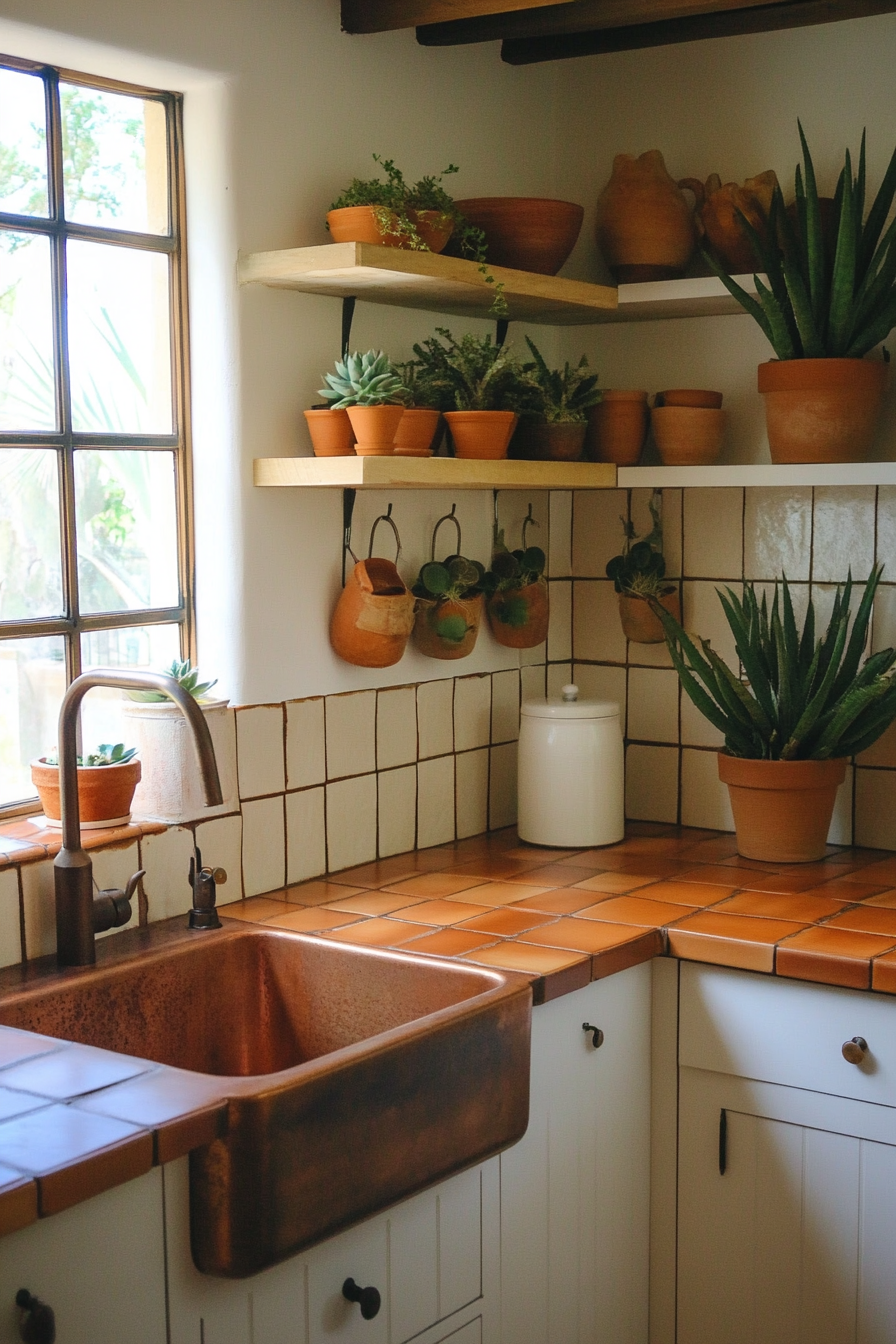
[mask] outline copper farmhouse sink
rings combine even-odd
[[[190,1154],[193,1261],[205,1273],[239,1278],[256,1272],[518,1141],[528,1125],[530,993],[528,980],[509,973],[340,943],[284,931],[228,922],[218,931],[185,933],[182,920],[110,940],[97,967],[26,976],[23,983],[0,991],[0,1023],[113,1050],[220,1078],[222,1096],[229,1098],[228,1136]]]

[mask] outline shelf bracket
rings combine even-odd
[[[343,298],[342,303],[341,336],[341,352],[343,360],[348,354],[350,349],[351,332],[356,300],[356,296],[348,296]]]
[[[343,535],[342,558],[342,586],[345,587],[346,575],[347,557],[351,552],[352,521],[357,491],[353,488],[344,488],[342,493],[343,497]]]
[[[501,349],[506,341],[510,319],[504,318],[500,318],[496,320],[496,335],[495,340],[497,349]]]

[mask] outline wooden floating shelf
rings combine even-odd
[[[515,461],[507,460],[494,461],[449,458],[379,457],[346,456],[329,458],[303,457],[262,458],[254,460],[254,484],[263,487],[300,487],[417,489],[426,488],[440,489],[561,490],[614,488],[618,469],[611,464]]]
[[[661,465],[618,469],[617,485],[621,488],[732,487],[783,487],[896,485],[896,461],[824,464],[755,464],[667,467]]]
[[[603,322],[639,322],[679,318],[727,315],[747,315],[717,277],[697,277],[688,279],[620,285],[618,289],[618,305],[615,310],[606,312],[597,320]],[[733,278],[748,294],[756,295],[754,275],[741,275]]]

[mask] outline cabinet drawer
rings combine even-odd
[[[866,992],[807,985],[803,983],[684,963],[681,970],[680,1040],[679,1055],[681,1065],[767,1081],[896,1107],[896,1001]],[[841,1052],[841,1046],[855,1036],[864,1038],[869,1048],[863,1064],[848,1064]]]

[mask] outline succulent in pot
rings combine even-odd
[[[785,208],[780,187],[775,187],[761,228],[742,212],[737,215],[767,279],[755,276],[757,297],[747,294],[705,250],[704,256],[735,299],[754,318],[772,345],[778,359],[759,365],[758,390],[764,394],[770,451],[774,462],[864,461],[873,443],[887,381],[887,360],[865,359],[896,325],[896,222],[886,223],[896,192],[896,150],[866,217],[865,209],[866,181],[864,132],[856,175],[847,149],[832,208],[832,225],[836,241],[833,251],[826,245],[822,208],[812,158],[800,124],[803,163],[795,170],[795,218]]]
[[[329,401],[333,410],[346,410],[357,440],[355,450],[358,455],[386,455],[392,453],[396,433],[403,414],[407,390],[384,351],[369,350],[365,353],[354,352],[335,362],[335,372],[323,375],[327,386],[319,390],[321,395]]]
[[[653,528],[647,536],[639,540],[630,519],[621,518],[625,539],[622,552],[611,559],[606,566],[606,575],[613,580],[618,600],[621,621],[626,638],[637,643],[661,643],[666,635],[655,609],[658,605],[680,617],[680,600],[678,586],[666,579],[666,565],[662,550],[661,493],[655,490],[649,502]]]
[[[483,589],[485,571],[482,565],[461,555],[452,555],[443,562],[431,561],[423,565],[412,591],[418,601],[413,636],[417,648],[427,656],[446,660],[463,658],[473,651],[481,622],[484,602]]]
[[[493,343],[490,335],[478,337],[468,333],[456,341],[448,329],[436,328],[436,335],[413,347],[420,369],[431,388],[444,398],[445,414],[458,457],[496,459],[505,457],[516,420],[521,391],[527,384],[518,361],[510,346]]]
[[[706,639],[692,639],[669,612],[657,609],[681,684],[697,708],[724,737],[724,749],[718,756],[719,778],[729,786],[739,852],[746,857],[781,862],[811,861],[823,856],[838,788],[845,776],[846,759],[869,748],[896,718],[896,650],[890,647],[863,658],[874,598],[883,567],[876,566],[867,579],[854,620],[851,613],[852,579],[837,589],[826,631],[817,639],[815,612],[811,598],[800,629],[786,576],[776,583],[772,605],[748,583],[740,596],[728,588],[717,591],[734,640],[741,669],[731,670]]]
[[[546,558],[544,551],[535,545],[511,551],[505,546],[503,532],[498,532],[490,570],[483,579],[487,597],[486,608],[490,626],[497,642],[507,647],[518,648],[535,648],[546,639],[549,616],[548,587],[544,577]]]
[[[133,795],[141,776],[141,764],[137,756],[137,748],[118,744],[99,744],[95,751],[77,758],[77,775],[80,824],[82,829],[93,829],[113,825],[125,825],[130,819]],[[58,755],[54,752],[31,762],[31,773],[48,825],[58,828],[61,824],[59,768]]]
[[[602,394],[598,387],[598,375],[590,370],[587,357],[583,354],[576,365],[565,362],[562,369],[550,369],[534,342],[527,336],[526,341],[534,360],[522,365],[522,372],[533,393],[530,405],[520,404],[521,418],[510,447],[510,456],[529,459],[571,461],[581,459],[587,430],[587,412],[600,402]]]

